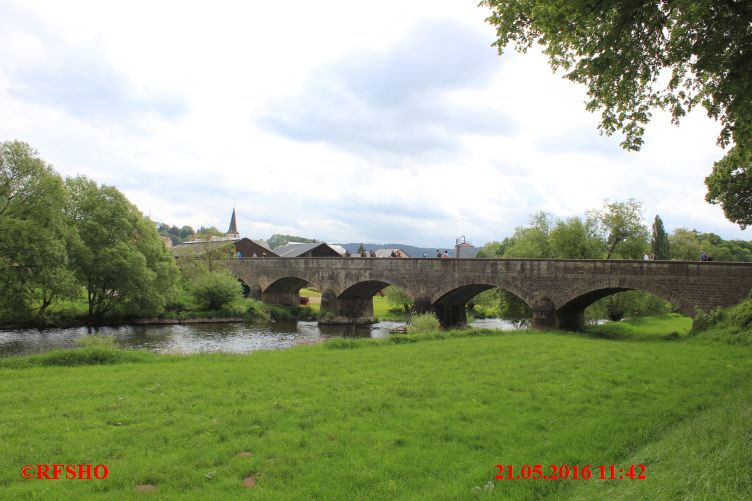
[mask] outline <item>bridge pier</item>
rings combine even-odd
[[[542,298],[533,305],[532,327],[535,329],[544,330],[552,330],[557,328],[557,320],[554,303],[548,298]]]
[[[466,308],[465,304],[451,304],[447,305],[434,305],[434,311],[441,325],[441,327],[445,329],[466,327],[467,323]]]
[[[293,292],[266,292],[261,294],[261,299],[264,303],[281,305],[294,306],[299,304],[299,291],[295,291]]]
[[[318,323],[324,325],[365,325],[375,323],[373,308],[373,301],[372,297],[337,298],[336,294],[333,291],[329,290],[322,293],[319,318]]]
[[[560,311],[556,314],[557,320],[557,328],[569,331],[583,331],[585,324],[585,320],[584,309],[576,310],[568,310]]]

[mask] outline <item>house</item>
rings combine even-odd
[[[240,257],[279,257],[270,248],[265,240],[255,240],[244,237],[236,239],[217,239],[206,241],[202,240],[185,242],[170,249],[177,258],[190,257],[198,257],[212,250],[219,250],[224,246],[228,246],[228,256],[240,252]]]
[[[379,249],[375,251],[376,257],[392,257],[392,253],[399,253],[399,257],[404,258],[408,258],[411,256],[401,249],[394,248],[390,249]]]
[[[335,244],[329,244],[329,248],[330,247],[336,251],[341,257],[344,257],[347,251],[343,246]]]
[[[280,257],[341,257],[339,253],[327,244],[322,242],[307,243],[291,242],[284,245],[273,249],[273,252]]]

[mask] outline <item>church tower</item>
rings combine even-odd
[[[240,235],[237,229],[235,208],[233,208],[230,224],[229,228],[226,234],[227,237],[231,239],[239,239]]]

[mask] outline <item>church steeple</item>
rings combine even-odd
[[[226,234],[228,238],[238,238],[240,237],[239,233],[237,229],[235,208],[233,208],[230,224],[229,228]]]

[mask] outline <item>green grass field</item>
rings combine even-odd
[[[334,340],[325,344],[249,355],[164,356],[91,347],[62,354],[58,352],[22,358],[0,359],[0,452],[0,491],[3,498],[139,498],[148,495],[157,498],[222,499],[245,497],[271,499],[470,499],[745,499],[752,491],[752,350],[688,336],[689,319],[668,316],[600,327],[586,333],[469,331],[397,336],[383,340]],[[496,464],[514,465],[516,473],[523,464],[560,465],[646,465],[646,480],[517,480],[495,480]],[[110,470],[105,481],[23,481],[18,470],[27,463],[104,463]],[[136,492],[143,485],[155,486],[152,493]],[[60,366],[82,362],[108,365]]]

